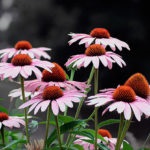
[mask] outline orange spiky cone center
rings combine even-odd
[[[131,87],[123,85],[123,86],[116,87],[118,88],[114,91],[113,95],[113,99],[115,99],[117,101],[131,102],[135,101],[135,99],[136,95],[134,91]]]
[[[53,100],[59,98],[63,96],[63,91],[57,86],[49,86],[45,88],[43,92],[43,96],[42,94],[44,100]]]
[[[90,34],[92,37],[103,38],[109,38],[110,36],[110,34],[107,29],[103,28],[94,28],[90,33]]]
[[[32,63],[32,59],[26,54],[19,54],[15,55],[12,59],[11,62],[14,66],[21,66],[30,65]]]
[[[5,121],[3,120],[8,120],[8,118],[9,118],[7,114],[3,112],[0,112],[0,122]]]
[[[52,69],[51,68],[52,72],[46,71],[48,70],[43,70],[42,75],[42,81],[49,82],[51,81],[62,82],[66,80],[66,76],[65,72],[61,66],[56,63],[52,63],[55,65]]]
[[[31,46],[30,42],[26,41],[22,40],[24,41],[18,41],[15,45],[15,49],[18,50],[28,50],[32,48],[32,44]]]
[[[149,84],[146,78],[140,73],[136,73],[134,74],[126,81],[124,85],[130,86],[135,92],[136,94],[137,95],[143,98],[147,98],[149,96],[150,92]]]
[[[98,134],[102,136],[103,137],[113,138],[112,137],[112,136],[110,132],[108,130],[104,129],[99,129],[98,132]]]
[[[105,54],[106,52],[105,48],[102,46],[98,44],[93,44],[91,45],[85,50],[85,54],[88,56],[100,56]]]

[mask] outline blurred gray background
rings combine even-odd
[[[73,0],[9,0],[0,0],[0,49],[11,47],[13,47],[18,40],[26,40],[30,41],[34,48],[42,46],[52,48],[50,54],[52,58],[51,61],[59,63],[67,72],[64,64],[70,56],[76,54],[84,52],[85,48],[76,44],[69,46],[68,43],[69,38],[68,33],[72,32],[79,33],[89,33],[94,27],[103,27],[109,30],[112,37],[115,37],[128,43],[131,49],[130,52],[124,48],[122,52],[116,51],[116,52],[121,55],[127,64],[127,66],[122,69],[114,65],[112,70],[102,67],[100,68],[99,89],[110,87],[115,87],[119,84],[123,84],[129,76],[137,72],[141,72],[150,82],[150,74],[149,43],[149,37],[150,29],[148,1],[140,0],[128,0],[124,1],[118,0],[113,1],[109,0],[101,1],[103,0],[79,0],[81,1]],[[128,138],[130,138],[136,150],[140,145],[142,145],[150,132],[150,119],[145,119],[143,118],[141,122],[134,122],[129,129]],[[0,97],[7,101],[0,102],[4,107],[9,107],[8,92],[18,86],[16,84],[5,81],[0,81]],[[88,77],[90,68],[85,69],[83,68],[76,72],[75,80],[80,81],[85,81]],[[93,108],[88,109],[84,106],[80,117],[85,117],[93,111]],[[111,117],[118,119],[118,115],[112,113],[111,116],[108,112],[103,118],[99,117],[99,120],[104,120]],[[34,133],[32,137],[42,137],[44,128],[42,126],[39,131]],[[112,131],[113,136],[116,136],[117,125],[105,127]],[[39,113],[39,116],[45,117],[45,114]]]

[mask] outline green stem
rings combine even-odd
[[[30,141],[28,129],[28,119],[27,108],[24,108],[25,124],[25,130],[26,134],[27,142],[30,143]],[[21,81],[21,85],[22,95],[23,103],[27,102],[26,101],[25,96],[24,83],[24,78],[21,76],[20,75]]]
[[[77,109],[75,116],[75,119],[79,118],[78,117],[82,106],[85,98],[81,98],[80,102]],[[90,85],[91,81],[92,81],[95,70],[93,66],[90,73],[90,75],[87,81],[87,85]],[[84,94],[87,94],[89,91],[89,89],[87,89]]]
[[[75,119],[77,119],[81,110],[81,108],[83,104],[85,97],[81,98],[80,102],[77,108],[76,114],[75,115]],[[94,75],[95,69],[96,68],[92,67],[89,77],[87,81],[87,85],[90,85]],[[69,148],[69,144],[71,140],[71,134],[69,134],[67,138],[66,144]],[[83,93],[86,94],[91,90],[88,89]],[[73,140],[74,138],[76,136],[73,136]]]
[[[69,79],[71,82],[74,78],[75,72],[76,70],[75,69],[71,69],[71,74]]]
[[[116,150],[118,149],[119,145],[118,145],[120,141],[119,141],[123,130],[124,120],[124,116],[122,112],[120,115],[120,120],[118,132],[117,141],[116,146]]]
[[[62,147],[61,141],[60,130],[58,122],[58,116],[55,116],[56,127],[58,139],[59,146],[60,150],[63,150]]]
[[[147,144],[149,137],[150,139],[150,133],[149,133],[143,145],[143,148],[145,148],[146,142]]]
[[[125,123],[122,133],[120,137],[117,149],[114,150],[120,150],[121,145],[126,135],[126,133],[128,130],[131,123],[132,117],[132,115],[130,119],[131,120],[126,120]]]
[[[46,143],[49,131],[50,119],[50,107],[49,105],[47,112],[46,126],[46,130],[44,144],[45,149],[46,147]]]
[[[86,120],[85,118],[85,122],[88,122],[89,120],[93,120],[93,116],[95,115],[95,108],[94,110],[91,114]]]
[[[98,107],[95,107],[95,139],[94,144],[95,150],[97,150],[97,137],[98,125],[97,127],[98,123]],[[97,94],[98,92],[98,69],[95,69],[94,78],[94,94]]]
[[[2,124],[1,130],[0,128],[2,139],[2,145],[5,146],[5,141],[4,130],[4,126]]]
[[[73,81],[76,69],[71,69],[71,74],[69,80],[72,81]],[[68,107],[66,105],[66,109],[64,113],[64,116],[66,116],[68,111]]]

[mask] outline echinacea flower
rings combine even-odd
[[[60,111],[64,112],[67,106],[71,108],[73,107],[73,102],[80,102],[80,98],[85,96],[86,95],[76,90],[68,91],[64,91],[57,86],[47,86],[43,91],[20,106],[19,109],[22,109],[27,107],[30,106],[28,113],[32,111],[34,108],[34,114],[35,114],[39,111],[40,107],[42,112],[43,112],[49,107],[51,107],[51,109],[54,115],[58,115],[60,108]]]
[[[12,59],[10,63],[2,62],[0,64],[0,74],[4,79],[9,77],[11,78],[15,78],[20,74],[22,77],[27,78],[32,75],[32,71],[34,72],[37,78],[40,78],[42,75],[41,71],[37,68],[39,67],[43,69],[45,69],[51,72],[51,68],[55,66],[51,63],[51,62],[39,60],[40,59],[30,59],[32,58],[28,56],[30,55],[24,54],[18,54],[16,55],[12,58]]]
[[[13,127],[20,128],[21,127],[20,124],[24,126],[25,124],[24,120],[19,117],[15,116],[10,116],[3,112],[0,112],[0,131],[3,126],[4,126],[12,129]]]
[[[38,140],[34,140],[29,143],[25,144],[26,150],[43,150],[44,146],[44,140],[42,139]]]
[[[141,119],[142,114],[144,114],[148,116],[150,116],[150,106],[147,101],[143,98],[138,96],[130,86],[124,85],[120,85],[122,86],[119,86],[115,89],[111,88],[111,89],[100,90],[100,93],[97,94],[93,96],[88,97],[87,105],[95,105],[95,107],[98,107],[104,105],[109,105],[103,112],[103,114],[107,111],[109,110],[111,112],[115,110],[120,114],[123,113],[126,120],[129,120],[131,117],[133,113],[138,121],[142,120]],[[112,104],[107,104],[110,103]]]
[[[11,90],[8,95],[8,97],[10,97],[11,102],[13,99],[19,97],[22,101],[23,97],[22,99],[22,93],[21,88],[16,89],[12,90]],[[27,91],[23,92],[25,93],[25,98],[28,99],[30,98],[28,97],[33,97],[39,93],[37,92],[32,93],[34,92],[32,92]]]
[[[133,89],[136,94],[137,95],[145,99],[149,99],[150,93],[150,89],[148,81],[144,75],[140,73],[136,73],[132,75],[131,75],[124,84],[125,85],[129,86]]]
[[[80,68],[81,67],[87,67],[91,62],[92,64],[93,62],[94,68],[98,69],[100,64],[100,61],[106,68],[107,66],[110,70],[112,67],[112,63],[116,63],[121,67],[126,66],[126,64],[123,59],[122,59],[120,55],[114,53],[109,51],[106,51],[104,47],[98,44],[94,44],[90,45],[85,51],[85,54],[81,54],[72,56],[65,64],[67,68],[68,67],[71,65],[74,69],[74,67]]]
[[[112,138],[112,136],[110,132],[108,130],[104,129],[99,129],[98,132],[98,134],[102,136],[103,137],[105,141],[103,141],[99,139],[97,139],[97,143],[102,143],[107,146],[110,150],[115,150],[115,146],[117,142],[117,138]],[[84,150],[95,150],[94,145],[95,144],[88,143],[88,140],[90,140],[90,138],[84,136],[76,135],[76,141],[75,139],[74,144],[77,144],[83,146]],[[121,145],[121,149],[123,146],[124,145]]]
[[[116,50],[116,46],[121,52],[122,48],[128,48],[126,49],[130,50],[129,45],[125,42],[118,39],[110,36],[110,34],[107,29],[103,28],[95,28],[89,33],[91,34],[75,33],[70,33],[69,36],[71,36],[71,40],[68,42],[69,44],[70,45],[79,40],[80,40],[79,45],[83,44],[87,47],[92,44],[100,44],[104,46],[104,47],[109,46],[110,46],[111,49],[115,51]]]
[[[26,41],[19,41],[15,44],[14,48],[10,48],[2,49],[0,51],[0,56],[1,54],[0,58],[1,58],[3,62],[5,62],[10,58],[11,58],[17,54],[28,54],[31,58],[35,58],[40,59],[40,57],[43,57],[47,59],[50,59],[50,56],[44,51],[48,51],[52,50],[50,48],[42,47],[37,48],[33,48],[30,42]]]
[[[64,89],[78,89],[83,91],[88,87],[85,82],[71,81],[67,80],[66,78],[66,74],[63,68],[57,63],[54,63],[53,61],[54,67],[50,70],[52,70],[52,72],[46,71],[48,70],[43,70],[41,79],[38,79],[26,81],[24,82],[25,84],[25,88],[27,91],[31,91],[33,92],[38,88],[39,90],[43,90],[46,86],[56,86],[60,87]]]

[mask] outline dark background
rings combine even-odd
[[[118,50],[115,52],[122,56],[127,65],[125,68],[121,68],[114,64],[112,71],[101,66],[99,80],[99,88],[115,87],[119,84],[123,84],[129,76],[137,72],[143,73],[149,82],[150,81],[149,38],[150,29],[149,16],[150,18],[148,1],[142,0],[79,0],[81,1],[75,0],[0,0],[0,49],[14,46],[17,41],[22,40],[29,40],[34,47],[38,47],[42,46],[52,48],[50,54],[52,58],[51,61],[59,63],[67,72],[64,64],[71,55],[83,53],[85,49],[83,45],[79,46],[76,42],[72,46],[67,45],[70,38],[67,34],[71,32],[78,33],[90,33],[91,30],[96,27],[102,27],[108,29],[112,37],[115,37],[128,43],[131,49],[130,51],[123,49],[122,53]],[[145,139],[150,131],[149,127],[150,121],[147,119],[133,125],[130,129],[134,134],[137,139]],[[85,81],[89,75],[90,67],[86,68],[82,68],[76,72],[75,80],[81,81]],[[86,107],[82,114],[86,113]],[[110,116],[105,115],[109,118]]]

